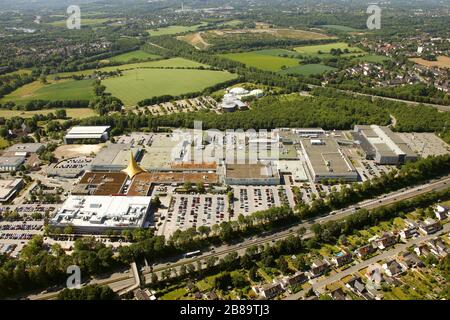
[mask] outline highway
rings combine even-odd
[[[357,208],[372,209],[378,207],[387,205],[434,191],[440,191],[450,186],[450,174],[439,179],[420,186],[410,188],[401,190],[369,200],[366,200],[348,208],[343,210],[334,211],[325,216],[315,218],[299,224],[287,229],[265,236],[259,236],[245,240],[245,241],[235,245],[224,245],[214,248],[200,256],[188,259],[180,257],[176,262],[167,260],[161,262],[153,265],[153,270],[145,269],[143,272],[146,284],[150,282],[151,273],[154,272],[160,276],[162,271],[167,269],[178,268],[182,265],[193,263],[211,257],[221,258],[231,252],[236,252],[242,256],[247,248],[254,245],[261,245],[279,240],[295,234],[301,228],[309,229],[315,223],[321,223],[329,221],[338,220],[354,213]],[[124,273],[117,273],[107,278],[94,280],[90,281],[89,284],[109,285],[113,290],[118,291],[123,289],[128,285],[130,286],[134,284],[133,274],[128,271],[128,274]],[[53,299],[57,296],[58,292],[52,292],[50,293],[40,294],[28,296],[31,300]],[[304,238],[308,238],[313,235],[313,231],[308,231],[304,234]]]

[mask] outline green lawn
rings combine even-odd
[[[8,110],[0,109],[0,117],[9,118],[16,117],[14,116],[25,118],[30,118],[37,114],[43,114],[45,115],[51,112],[55,113],[54,112],[58,109],[47,109],[30,111],[12,110]],[[97,115],[93,109],[87,108],[70,108],[66,109],[67,118],[76,118],[80,119],[95,116]],[[1,146],[1,139],[0,144]]]
[[[89,26],[98,25],[108,21],[110,19],[104,18],[83,18],[82,16],[81,21],[81,27],[85,26]],[[57,21],[55,21],[47,24],[57,27],[65,27],[68,25],[67,24],[66,20],[59,20]]]
[[[78,81],[74,80],[66,80],[43,85],[39,80],[21,87],[9,94],[3,97],[0,101],[1,102],[11,101],[17,103],[25,103],[32,100],[89,100],[93,97],[92,80],[82,80]]]
[[[129,52],[115,56],[109,59],[110,61],[117,62],[128,62],[131,60],[135,59],[139,60],[150,59],[155,59],[160,58],[160,56],[148,53],[144,51],[140,50],[136,50],[136,51]]]
[[[351,47],[346,43],[342,42],[333,43],[318,45],[306,46],[296,47],[294,50],[303,55],[310,56],[314,56],[324,58],[333,57],[330,53],[331,49],[340,49],[342,50],[347,49],[351,52],[349,54],[345,54],[342,56],[351,56],[365,54],[365,52],[360,49],[356,47]],[[318,54],[320,50],[321,54]]]
[[[297,59],[281,57],[267,54],[262,54],[257,51],[252,52],[234,53],[225,54],[221,54],[220,56],[231,60],[243,63],[248,66],[257,68],[262,70],[271,71],[277,71],[281,70],[283,66],[287,67],[291,67],[298,66],[299,62]]]
[[[279,73],[284,74],[296,74],[303,75],[307,76],[315,74],[321,74],[330,71],[334,71],[338,69],[320,64],[305,64],[307,65],[302,65],[293,67],[283,70],[279,71]]]
[[[31,75],[32,71],[31,69],[18,69],[18,70],[4,74],[0,75],[0,77],[3,76],[8,76],[20,74],[20,75],[25,74],[29,75],[30,73]]]
[[[368,54],[370,55],[365,55],[360,57],[356,57],[352,60],[356,60],[364,62],[381,63],[382,63],[391,59],[390,58],[385,56],[376,55]]]
[[[3,149],[8,147],[9,145],[8,141],[5,139],[1,137],[0,138],[0,149]],[[0,111],[1,113],[1,109]]]
[[[206,25],[206,23],[201,23],[203,24],[199,24],[191,26],[183,26],[177,25],[151,30],[147,30],[147,31],[150,35],[151,36],[172,35],[178,34],[181,33],[195,31],[200,27]]]
[[[123,76],[119,77],[109,78],[102,81],[102,84],[106,86],[108,92],[122,100],[126,106],[134,105],[139,101],[156,96],[167,95],[172,95],[176,96],[181,94],[200,91],[210,86],[236,78],[237,76],[227,72],[206,70],[184,69],[137,69],[123,72]]]
[[[150,61],[137,63],[126,64],[118,66],[102,67],[104,68],[97,69],[104,72],[119,70],[127,70],[139,68],[164,68],[168,67],[173,68],[194,68],[202,66],[207,67],[206,65],[189,60],[182,58],[173,58],[171,59],[167,59],[154,61]],[[74,75],[89,75],[93,73],[96,69],[85,70],[72,72],[59,73],[57,76],[62,77],[70,77]]]
[[[178,300],[187,294],[187,290],[183,287],[169,292],[160,297],[161,300]]]

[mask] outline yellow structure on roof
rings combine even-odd
[[[140,167],[137,163],[134,156],[132,151],[130,149],[130,160],[126,169],[125,169],[121,171],[125,173],[130,177],[128,178],[133,179],[136,175],[140,173],[145,172],[145,170]]]

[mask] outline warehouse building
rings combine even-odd
[[[22,179],[9,179],[7,180],[0,180],[0,202],[6,202],[10,200],[21,190],[24,185],[24,180]]]
[[[348,158],[343,152],[334,138],[322,138],[320,139],[302,139],[301,144],[303,153],[306,160],[307,166],[316,183],[327,179],[338,180],[342,180],[348,182],[353,182],[358,180],[358,173]]]
[[[22,155],[23,156],[1,156],[0,159],[0,172],[7,172],[18,171],[21,165],[25,162],[26,158]]]
[[[224,173],[224,179],[226,184],[231,185],[279,185],[281,180],[280,175],[276,166],[273,163],[269,162],[268,163],[246,164],[227,164],[223,163]]]
[[[12,155],[17,155],[23,156],[23,155],[27,156],[34,153],[38,153],[44,149],[45,145],[41,143],[19,143],[11,146],[5,150],[7,154],[8,153]]]
[[[145,222],[151,205],[151,197],[99,196],[69,196],[68,198],[50,221],[50,225],[53,227],[63,228],[69,226],[73,227],[76,233],[100,234],[110,230],[117,230],[130,229],[144,227]]]
[[[65,143],[68,144],[94,142],[99,143],[107,141],[109,138],[109,134],[108,132],[110,128],[109,126],[76,126],[71,128],[68,132],[64,138]]]
[[[99,152],[95,158],[91,163],[90,167],[90,171],[99,171],[103,172],[107,171],[111,171],[115,172],[120,171],[126,168],[129,162],[130,150],[133,152],[135,159],[138,159],[142,157],[142,149],[138,148],[130,148],[130,144],[109,144]]]
[[[384,126],[370,125],[356,125],[352,134],[354,139],[359,142],[360,146],[364,152],[367,159],[375,160],[376,164],[385,164],[394,165],[403,164],[408,161],[415,161],[418,157],[416,153],[412,151],[405,141],[403,140],[389,128]]]

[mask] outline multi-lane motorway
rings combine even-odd
[[[371,209],[411,198],[434,191],[440,191],[450,186],[450,175],[417,187],[408,188],[373,199],[361,202],[356,205],[339,211],[335,211],[325,216],[315,218],[286,229],[267,235],[248,239],[236,245],[224,245],[213,248],[199,257],[187,259],[180,256],[174,260],[161,262],[152,266],[152,270],[144,269],[143,272],[146,284],[150,282],[151,273],[154,272],[160,276],[162,271],[172,268],[178,269],[181,265],[195,262],[210,257],[214,257],[221,258],[231,252],[236,252],[241,255],[244,254],[247,248],[254,245],[260,245],[277,241],[297,233],[300,228],[304,228],[308,231],[304,234],[305,239],[314,235],[309,229],[314,223],[331,221],[341,219],[354,213],[357,208]],[[95,283],[103,285],[109,285],[113,290],[117,291],[133,285],[134,281],[132,273],[128,271],[124,273],[116,273],[106,278],[93,280],[88,283],[92,284]],[[43,294],[31,295],[27,298],[34,299],[52,299],[56,297],[59,292],[52,292]]]

